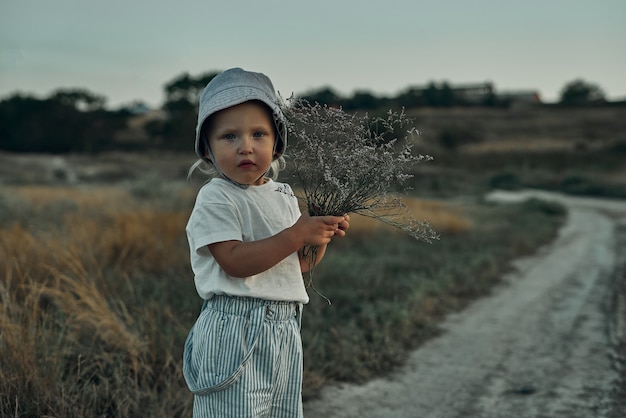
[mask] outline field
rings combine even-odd
[[[185,170],[193,161],[193,156],[149,154],[145,155],[108,154],[95,157],[81,156],[0,155],[0,264],[5,278],[0,283],[0,416],[190,416],[191,400],[180,371],[183,342],[201,306],[193,286],[184,229],[200,179],[185,182]],[[431,244],[421,243],[362,219],[354,219],[348,238],[332,243],[326,257],[315,272],[318,289],[332,300],[332,306],[313,292],[302,321],[305,356],[305,399],[314,397],[322,386],[332,381],[363,381],[399,366],[409,351],[438,332],[437,323],[448,313],[489,292],[516,256],[532,252],[554,236],[566,213],[559,206],[534,200],[523,204],[501,206],[483,202],[481,193],[493,187],[517,188],[531,186],[610,196],[626,196],[626,178],[622,165],[625,139],[618,129],[626,119],[611,112],[588,116],[580,123],[590,125],[588,134],[580,126],[567,130],[573,115],[543,115],[521,110],[521,114],[417,113],[416,119],[425,143],[422,149],[436,157],[416,173],[414,189],[406,201],[415,217],[428,219],[442,237]],[[540,124],[522,129],[536,118],[548,118]]]

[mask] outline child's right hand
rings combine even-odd
[[[348,216],[311,216],[305,211],[293,226],[294,229],[303,240],[303,245],[312,246],[322,246],[328,244],[335,235],[347,228],[349,220]]]

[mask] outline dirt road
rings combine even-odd
[[[625,395],[617,369],[622,352],[617,349],[618,343],[624,344],[625,296],[612,293],[626,277],[626,202],[570,197],[543,192],[528,191],[518,193],[494,192],[487,198],[504,202],[536,197],[563,202],[569,209],[568,221],[555,241],[532,256],[516,261],[514,272],[508,275],[492,295],[476,302],[465,310],[446,319],[442,336],[430,341],[413,353],[405,367],[387,378],[374,380],[364,385],[344,385],[326,388],[321,399],[305,403],[305,417],[345,418],[462,417],[493,418],[558,417],[626,417]]]

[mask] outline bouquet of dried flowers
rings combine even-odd
[[[439,237],[426,221],[418,221],[408,216],[406,207],[399,196],[399,192],[406,190],[405,183],[411,177],[415,164],[432,159],[429,155],[412,154],[412,140],[418,133],[404,112],[389,111],[385,117],[371,117],[367,114],[349,114],[339,109],[291,97],[285,103],[283,108],[287,121],[290,143],[289,162],[298,187],[303,194],[304,203],[311,216],[330,215],[340,216],[355,213],[372,218],[401,229],[417,239],[428,242]],[[316,255],[316,247],[306,250],[312,263]],[[311,268],[308,285],[318,293],[313,284],[313,277]]]

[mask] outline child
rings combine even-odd
[[[195,148],[201,159],[189,171],[205,164],[216,176],[201,188],[186,228],[191,254],[191,261],[197,292],[205,300],[200,314],[189,334],[185,346],[183,372],[189,388],[194,394],[194,417],[302,417],[302,349],[300,326],[302,305],[309,301],[301,272],[310,269],[310,263],[303,259],[302,249],[306,246],[319,246],[316,264],[323,256],[327,245],[334,236],[344,236],[349,224],[349,216],[328,216],[312,217],[299,211],[297,200],[289,185],[274,181],[284,161],[282,157],[287,144],[287,128],[272,83],[265,75],[234,68],[223,72],[211,80],[200,95]]]

